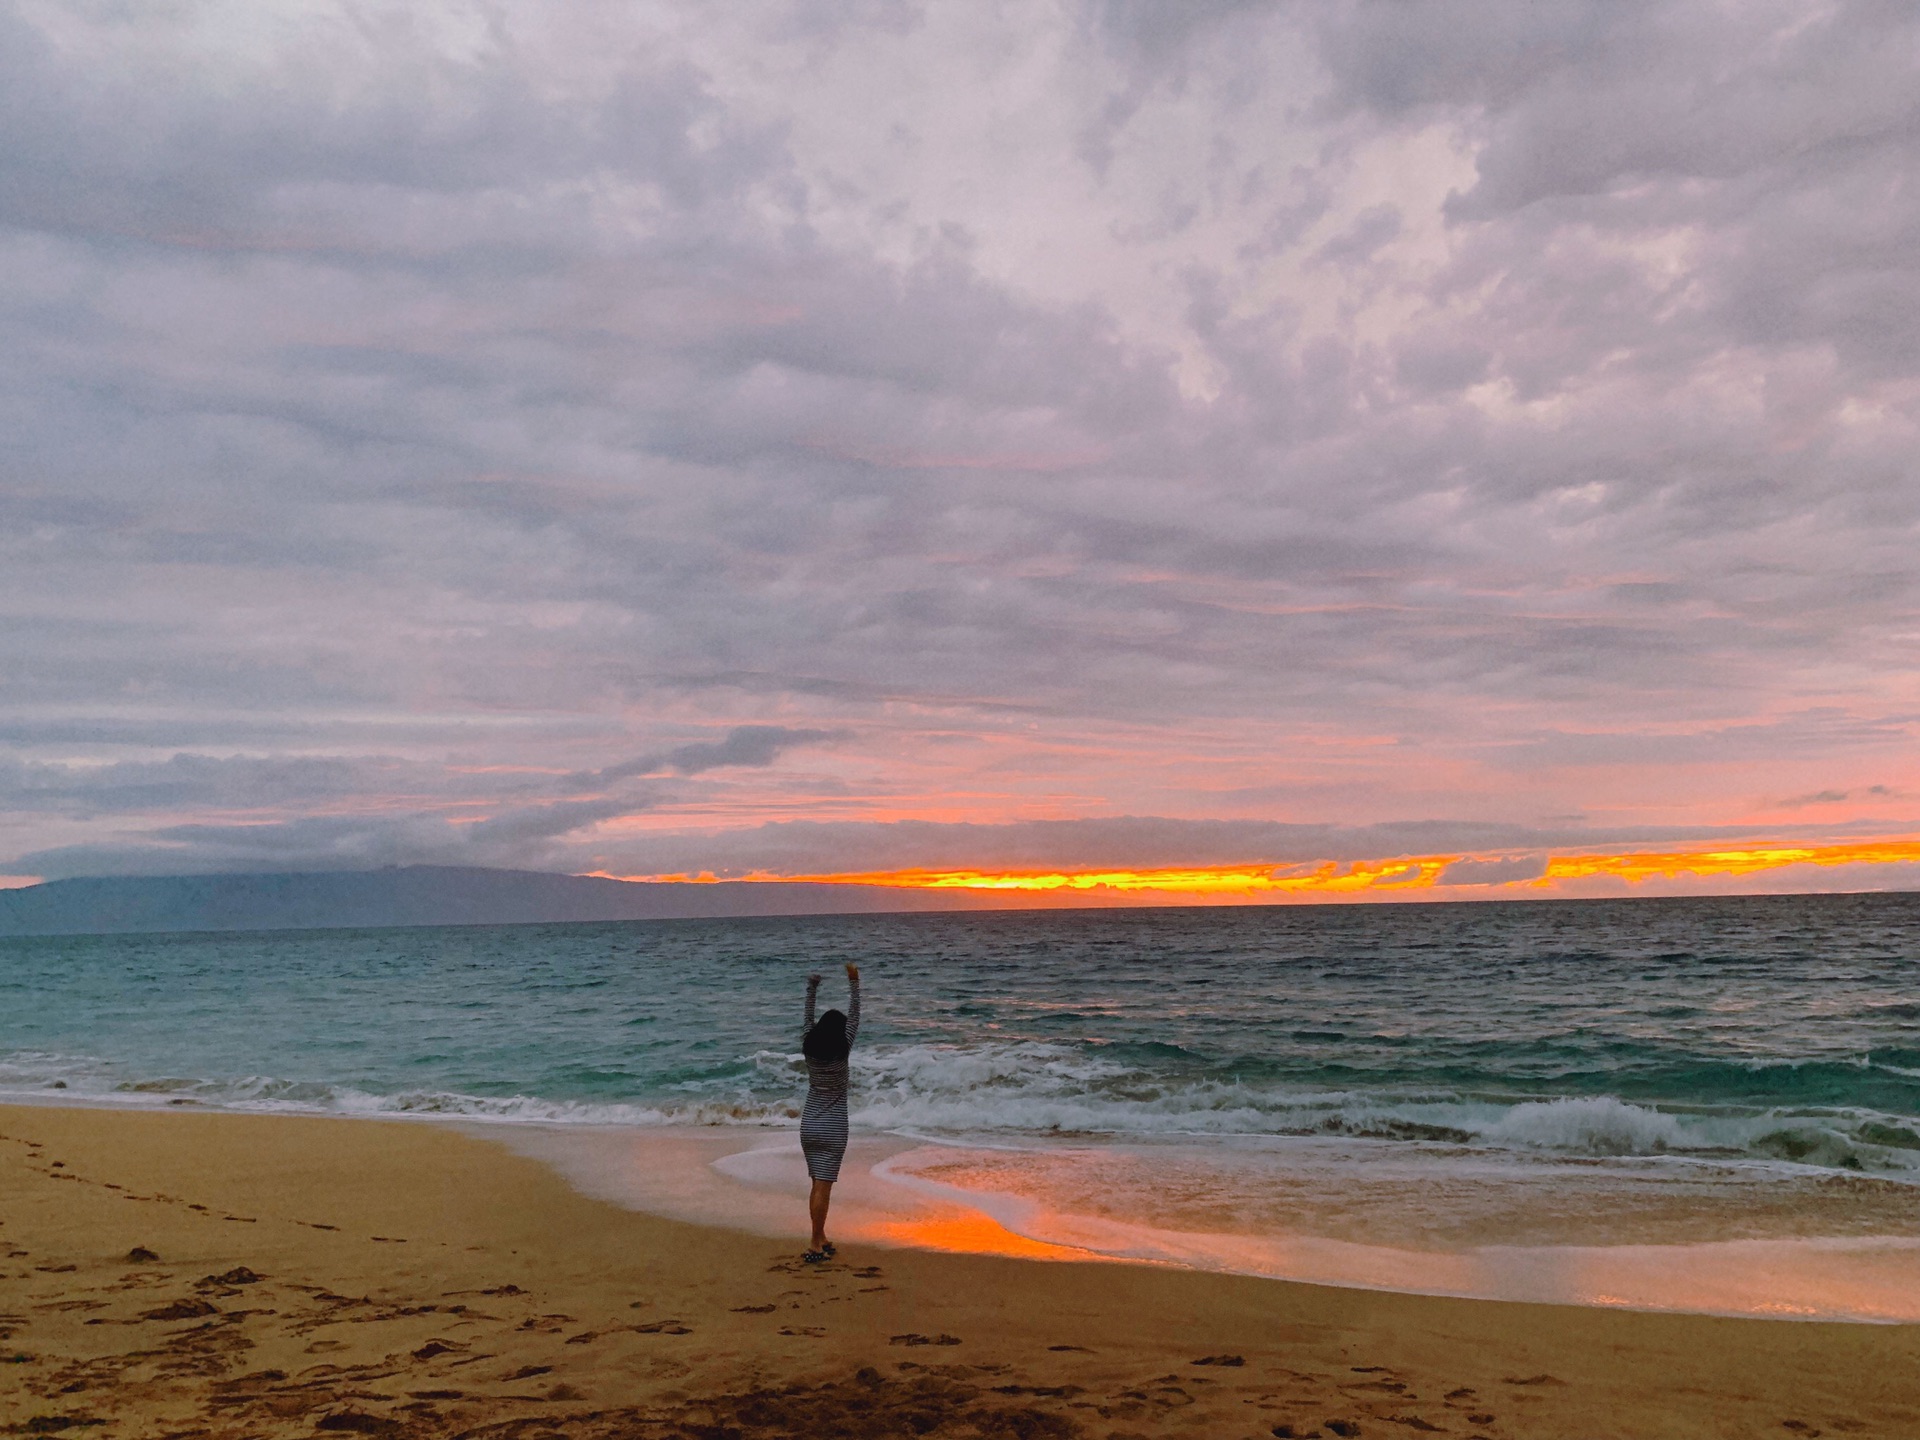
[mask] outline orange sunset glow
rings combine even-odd
[[[924,871],[911,870],[842,876],[819,875],[803,877],[817,882],[890,886],[899,888],[995,891],[1071,891],[1170,892],[1199,897],[1230,897],[1269,894],[1346,893],[1387,886],[1429,886],[1457,855],[1359,862],[1343,865],[1330,861],[1298,874],[1302,867],[1277,867],[1271,864],[1218,867],[1175,867],[1148,869],[1059,872]]]
[[[1540,884],[1597,875],[1615,876],[1636,883],[1653,877],[1674,878],[1687,874],[1702,877],[1752,875],[1793,865],[1828,867],[1912,863],[1920,860],[1920,840],[1897,839],[1806,847],[1770,846],[1698,852],[1563,856],[1553,858]]]
[[[1447,879],[1448,868],[1463,862],[1483,865],[1512,859],[1506,854],[1460,853],[1295,864],[1252,862],[1234,865],[1083,869],[926,868],[794,875],[755,874],[748,881],[775,881],[1034,896],[1089,894],[1184,897],[1205,903],[1298,898],[1386,897],[1412,891],[1428,892],[1425,898],[1469,898],[1494,893],[1519,896],[1557,893],[1570,884],[1599,879],[1637,887],[1653,881],[1742,879],[1803,865],[1838,872],[1850,867],[1920,864],[1920,839],[1896,838],[1807,845],[1755,844],[1736,848],[1547,855],[1540,860],[1540,872],[1530,877],[1480,883]],[[719,883],[711,873],[606,877],[620,879]]]

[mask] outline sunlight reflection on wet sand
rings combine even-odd
[[[992,1254],[1012,1257],[1063,1260],[1093,1260],[1110,1258],[1088,1250],[1034,1240],[1013,1232],[983,1213],[958,1210],[903,1221],[863,1221],[855,1238],[877,1242],[952,1253]]]
[[[1054,1211],[1020,1195],[969,1191],[912,1173],[920,1142],[892,1136],[856,1137],[835,1193],[832,1231],[838,1238],[933,1250],[1037,1259],[1162,1264],[1330,1285],[1468,1297],[1781,1318],[1920,1322],[1920,1236],[1741,1239],[1684,1244],[1478,1246],[1459,1250],[1427,1250],[1310,1235],[1229,1234],[1187,1231]],[[551,1164],[578,1189],[622,1206],[784,1238],[804,1236],[807,1179],[796,1139],[787,1132],[473,1125],[469,1130]]]

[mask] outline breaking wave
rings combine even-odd
[[[1695,1156],[1869,1172],[1920,1181],[1920,1120],[1857,1106],[1647,1103],[1610,1095],[1506,1095],[1441,1086],[1319,1086],[1219,1072],[1179,1055],[1122,1054],[1118,1048],[1017,1041],[971,1045],[927,1044],[866,1047],[856,1053],[854,1123],[862,1129],[934,1137],[1105,1137],[1128,1140],[1191,1137],[1331,1137],[1432,1150],[1487,1150],[1584,1157]],[[483,1095],[433,1088],[382,1090],[266,1076],[211,1078],[133,1075],[96,1059],[30,1051],[0,1057],[0,1098],[143,1106],[201,1106],[225,1110],[426,1118],[553,1125],[785,1127],[796,1123],[805,1073],[798,1056],[768,1049],[695,1075],[682,1075],[631,1098],[558,1098],[524,1094]]]

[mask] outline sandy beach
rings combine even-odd
[[[289,1436],[341,1430],[379,1436],[1150,1436],[1722,1436],[1920,1433],[1920,1327],[1738,1320],[1393,1295],[1130,1265],[1067,1263],[847,1246],[836,1264],[809,1268],[781,1241],[640,1215],[579,1195],[543,1165],[488,1141],[422,1123],[6,1106],[0,1113],[0,1418],[10,1434],[96,1429],[109,1436]]]

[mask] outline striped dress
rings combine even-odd
[[[847,1061],[821,1062],[807,1059],[809,1087],[802,1115],[801,1142],[810,1178],[817,1181],[836,1182],[848,1141],[848,1098],[849,1070]],[[850,980],[851,993],[846,1022],[846,1037],[850,1047],[856,1037],[860,1016],[860,988],[857,976]],[[818,977],[811,977],[807,989],[803,1035],[814,1026]]]

